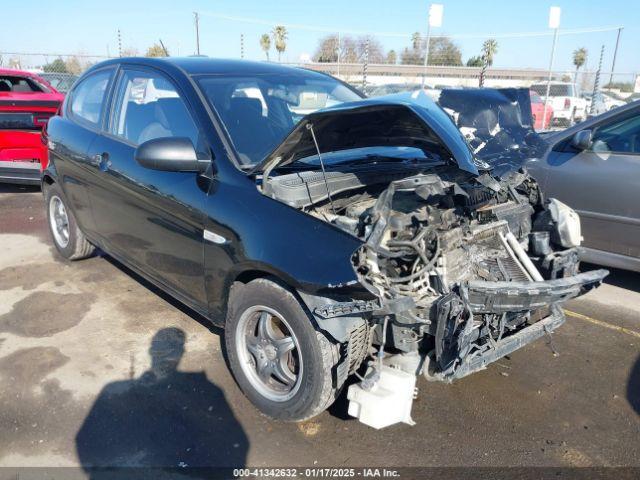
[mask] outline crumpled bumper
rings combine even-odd
[[[581,273],[570,277],[538,282],[502,282],[472,281],[461,287],[461,296],[473,313],[493,313],[516,312],[528,310],[534,310],[577,297],[600,285],[609,272],[603,269]]]
[[[461,296],[473,313],[498,313],[532,311],[549,307],[551,314],[545,318],[522,329],[496,342],[487,350],[466,355],[453,371],[440,379],[448,382],[468,375],[484,368],[489,364],[509,354],[544,335],[552,332],[565,322],[565,316],[560,307],[560,303],[583,294],[599,285],[609,272],[603,269],[582,273],[571,277],[539,282],[494,282],[476,281],[470,282],[461,288]]]
[[[566,318],[559,305],[551,308],[551,315],[521,330],[514,334],[499,341],[489,350],[475,356],[471,355],[465,357],[461,364],[456,368],[453,374],[446,377],[446,381],[450,381],[464,377],[470,374],[483,369],[491,363],[505,356],[538,339],[544,335],[552,332],[564,323]]]

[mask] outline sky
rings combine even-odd
[[[312,55],[321,37],[332,31],[370,33],[377,36],[385,48],[400,51],[411,43],[408,37],[415,31],[426,32],[428,1],[408,0],[179,0],[116,0],[95,2],[71,0],[43,2],[11,2],[4,0],[2,8],[3,25],[0,31],[0,53],[14,52],[64,54],[118,55],[117,29],[121,30],[123,47],[134,47],[142,55],[148,46],[161,39],[172,54],[187,55],[195,53],[196,46],[193,11],[200,13],[200,53],[215,57],[240,57],[240,35],[244,33],[245,59],[265,59],[258,38],[278,22],[289,26],[289,38],[283,61],[298,62],[302,54]],[[562,34],[562,30],[623,26],[615,72],[640,73],[640,5],[630,0],[560,0],[556,1],[536,0],[525,1],[513,0],[440,0],[444,7],[443,26],[432,30],[432,35],[451,35],[462,51],[464,60],[479,53],[482,40],[495,35],[499,45],[493,66],[548,68],[552,39],[551,35],[511,37],[507,34],[527,32],[550,33],[548,26],[548,8],[554,4],[562,8],[561,33],[559,37],[554,70],[572,70],[571,51],[584,46],[590,51],[586,67],[596,69],[601,45],[605,45],[604,70],[610,70],[617,31],[572,34]],[[220,17],[249,18],[251,22]]]

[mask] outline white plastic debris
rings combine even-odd
[[[581,223],[578,214],[571,208],[565,204],[554,198],[550,198],[548,207],[553,220],[557,223],[558,233],[561,245],[566,248],[568,248],[580,246],[583,238],[581,234]]]
[[[374,428],[379,429],[401,422],[411,425],[416,425],[411,416],[411,409],[415,392],[416,376],[398,369],[382,365],[379,378],[370,389],[364,389],[360,383],[349,386],[347,397],[350,402],[348,410],[349,415],[358,418],[360,422]]]

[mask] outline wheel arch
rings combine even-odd
[[[50,160],[45,168],[42,173],[41,178],[41,187],[44,187],[46,185],[51,185],[57,182],[57,172],[54,163]]]
[[[226,319],[230,299],[234,293],[234,289],[238,289],[250,282],[259,279],[263,279],[271,281],[292,294],[301,306],[316,329],[323,332],[330,337],[331,341],[341,343],[347,342],[351,331],[366,323],[364,317],[360,315],[346,316],[326,319],[319,316],[315,313],[316,307],[335,303],[337,299],[326,296],[319,292],[306,289],[292,280],[288,280],[286,275],[263,268],[249,268],[237,272],[230,280],[224,298],[224,307],[219,318]]]
[[[57,182],[55,180],[49,173],[44,173],[41,180],[42,185],[51,185]]]
[[[292,293],[301,304],[304,309],[308,309],[306,304],[299,295],[297,283],[284,274],[264,266],[248,266],[245,268],[240,268],[231,272],[226,282],[225,294],[223,295],[222,318],[226,318],[230,299],[234,292],[234,289],[238,289],[254,280],[262,279],[269,280]]]
[[[205,286],[208,292],[210,313],[209,317],[213,323],[220,327],[224,327],[225,321],[228,311],[230,299],[234,293],[234,289],[238,289],[254,280],[261,279],[269,279],[292,292],[297,292],[291,281],[287,281],[285,275],[280,274],[272,269],[261,265],[235,265],[233,269],[229,272],[224,279],[216,281],[210,279]]]

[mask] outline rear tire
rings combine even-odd
[[[273,281],[258,278],[245,285],[235,284],[231,291],[225,328],[225,343],[229,365],[238,385],[253,404],[264,414],[275,419],[289,421],[301,421],[319,414],[332,404],[344,382],[346,375],[337,375],[335,367],[340,361],[340,345],[332,343],[325,335],[315,329],[311,319],[293,294]]]
[[[95,247],[89,243],[85,236],[79,228],[75,218],[61,190],[56,183],[50,185],[44,184],[44,193],[47,217],[49,229],[55,246],[60,255],[66,259],[71,260],[78,260],[88,257],[93,254]]]

